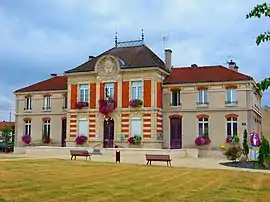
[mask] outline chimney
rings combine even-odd
[[[94,58],[96,57],[92,56],[89,56],[89,61],[93,59]]]
[[[51,75],[50,73],[51,77],[56,77],[58,75],[55,73],[51,73]]]
[[[166,69],[168,69],[171,73],[172,63],[172,55],[171,57],[172,53],[172,50],[168,49],[165,49],[165,61]]]
[[[233,60],[232,59],[229,63],[228,61],[229,69],[230,69],[234,71],[238,72],[238,70],[239,68]]]

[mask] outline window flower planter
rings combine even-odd
[[[31,140],[31,136],[29,135],[23,135],[22,137],[22,141],[26,144],[30,144]]]
[[[77,145],[82,145],[86,142],[88,138],[84,135],[80,135],[76,137],[76,141],[75,139]]]
[[[201,146],[208,145],[211,143],[211,140],[207,137],[200,136],[195,139],[195,143],[197,146]]]
[[[131,99],[129,103],[130,107],[141,107],[143,103],[142,100],[138,99],[132,99],[132,101]]]
[[[108,100],[102,99],[99,100],[99,109],[100,113],[105,114],[103,115],[107,115],[111,113],[115,110],[115,101],[113,99],[109,98]]]
[[[77,108],[80,109],[87,107],[88,107],[88,102],[80,101],[78,101],[77,104]]]
[[[137,135],[133,135],[135,136],[131,136],[127,138],[128,143],[131,145],[139,145],[141,142],[141,136]]]

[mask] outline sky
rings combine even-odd
[[[172,50],[172,62],[174,67],[189,66],[194,63],[198,65],[226,65],[227,61],[233,59],[239,67],[239,71],[253,77],[257,82],[267,75],[269,60],[270,42],[256,47],[255,39],[258,34],[269,29],[270,19],[245,19],[246,14],[257,4],[262,2],[255,0],[203,0],[127,0],[49,0],[45,1],[37,0],[27,0],[23,1],[13,0],[0,1],[0,60],[1,64],[0,83],[0,120],[9,120],[11,110],[13,120],[15,104],[14,90],[32,84],[50,77],[50,73],[62,74],[66,70],[73,68],[87,60],[89,55],[97,55],[114,46],[115,32],[118,32],[119,41],[133,40],[140,39],[142,27],[144,30],[145,44],[164,60],[164,47]],[[263,104],[270,104],[270,92],[265,92],[263,98]],[[164,46],[163,35],[168,38]]]

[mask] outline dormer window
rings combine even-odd
[[[47,94],[45,96],[44,94],[43,101],[43,111],[50,111],[51,109],[51,95]]]

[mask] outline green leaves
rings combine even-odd
[[[257,89],[261,91],[264,91],[268,89],[270,85],[270,77],[269,77],[267,78],[266,78],[260,82],[258,83],[257,84]]]
[[[262,16],[266,17],[270,17],[270,8],[269,4],[265,3],[261,3],[263,4],[259,4],[252,9],[254,10],[252,10],[246,15],[246,19],[249,19],[254,17],[257,18],[261,18]],[[270,30],[269,30],[265,32],[260,34],[256,39],[256,43],[258,47],[261,43],[268,41],[270,41]]]

